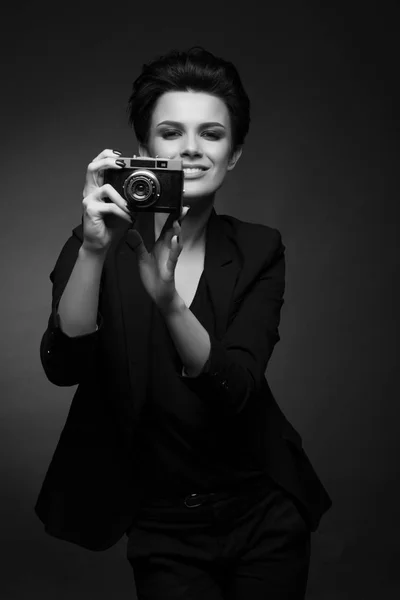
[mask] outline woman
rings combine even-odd
[[[215,194],[240,158],[250,121],[249,100],[233,65],[197,47],[185,52],[172,52],[144,66],[129,101],[129,117],[135,130],[141,156],[175,158],[184,161],[184,206],[180,220],[164,213],[138,212],[132,217],[125,199],[109,184],[104,184],[104,170],[125,167],[119,151],[105,149],[88,166],[84,195],[82,223],[65,244],[50,277],[53,284],[52,314],[41,344],[41,358],[47,377],[57,385],[78,385],[67,420],[35,508],[49,534],[97,551],[109,547],[128,534],[127,557],[132,566],[138,599],[301,599],[305,596],[310,556],[310,535],[332,503],[303,450],[301,438],[281,412],[263,375],[276,342],[284,289],[284,247],[278,230],[214,212]]]

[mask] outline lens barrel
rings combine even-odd
[[[150,204],[157,200],[160,195],[161,191],[160,183],[156,175],[152,171],[142,170],[135,170],[126,179],[123,187],[126,200],[137,203],[143,203]]]

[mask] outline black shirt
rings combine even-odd
[[[149,355],[150,367],[146,401],[141,414],[141,422],[135,446],[138,459],[139,473],[135,470],[135,481],[152,497],[166,497],[170,495],[227,491],[246,488],[250,481],[255,483],[267,477],[262,462],[265,452],[259,444],[265,429],[260,407],[250,404],[240,414],[229,420],[214,402],[208,404],[190,389],[180,377],[183,365],[162,315],[154,304],[152,314],[150,351]],[[215,331],[215,318],[210,300],[205,270],[203,270],[195,296],[189,308],[207,331]]]

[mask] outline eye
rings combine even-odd
[[[167,130],[163,131],[161,135],[162,135],[163,139],[173,139],[177,136],[181,136],[181,132],[177,130]],[[219,132],[211,131],[210,130],[203,132],[203,136],[207,137],[215,141],[220,139],[222,136]]]
[[[162,133],[162,137],[165,139],[171,139],[173,136],[178,135],[179,135],[179,131],[175,130],[167,130]]]
[[[222,136],[218,133],[214,131],[205,131],[204,134],[205,135],[208,137],[211,137],[211,139],[216,140],[220,139],[221,137]]]

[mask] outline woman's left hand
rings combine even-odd
[[[138,231],[133,229],[128,230],[129,237],[136,245],[134,249],[137,255],[139,271],[143,285],[157,306],[162,310],[167,310],[174,305],[177,299],[177,293],[175,285],[175,270],[178,259],[182,249],[182,245],[176,240],[180,233],[181,227],[178,221],[173,221],[174,215],[170,213],[163,227],[159,237],[155,243],[151,253],[147,252],[146,247]],[[183,206],[180,220],[183,220],[190,208],[189,206]]]

